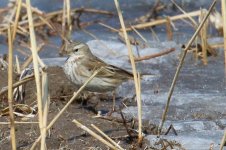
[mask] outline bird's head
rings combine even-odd
[[[75,41],[77,42],[72,42],[67,44],[67,46],[65,50],[67,54],[72,55],[83,57],[81,56],[87,56],[92,55],[92,54],[87,44],[80,42],[79,42]]]

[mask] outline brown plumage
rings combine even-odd
[[[121,83],[133,78],[133,75],[129,72],[120,68],[106,63],[92,54],[87,44],[79,42],[73,42],[68,45],[66,52],[70,55],[64,65],[64,71],[68,78],[75,84],[79,86],[83,85],[86,80],[94,73],[94,71],[102,67],[104,69],[96,75],[90,82],[86,87],[85,89],[89,91],[102,93],[103,92],[112,91],[120,85]]]

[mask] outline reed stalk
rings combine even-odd
[[[13,109],[13,46],[12,39],[11,28],[10,30],[11,26],[9,23],[8,32],[8,56],[9,54],[8,63],[8,98],[9,112],[10,128],[11,143],[12,147],[13,150],[16,150],[16,142],[15,127]]]
[[[139,83],[137,75],[136,67],[134,57],[132,51],[132,50],[129,39],[127,34],[126,29],[123,18],[121,9],[120,8],[120,4],[119,6],[118,0],[114,0],[115,4],[118,14],[120,22],[124,36],[126,43],[127,47],[130,60],[130,61],[132,68],[134,79],[135,88],[137,100],[138,112],[138,123],[140,125],[142,124],[142,120],[139,116],[141,116],[141,109],[139,109],[141,106],[141,97],[139,89]],[[142,135],[142,131],[140,126],[137,128],[139,129],[138,132],[138,144],[141,144],[143,138]]]
[[[22,0],[17,0],[17,7],[15,19],[13,28],[12,41],[14,41],[17,31],[17,28],[20,15],[21,8],[22,2]]]
[[[27,10],[28,19],[29,25],[29,29],[31,45],[32,56],[33,58],[33,63],[35,78],[36,87],[37,95],[38,113],[39,121],[39,125],[42,141],[42,142],[46,140],[42,139],[45,138],[45,134],[43,128],[43,117],[42,100],[41,85],[39,67],[38,62],[36,38],[34,28],[33,19],[32,15],[31,8],[30,0],[26,0]],[[45,147],[45,143],[41,143],[41,150],[42,150],[46,149],[42,147]]]
[[[225,60],[224,58],[225,66],[225,78],[226,76],[226,2],[225,0],[221,0],[222,15],[223,19],[223,29],[224,43],[224,54]],[[220,146],[220,150],[223,150],[224,144],[225,146],[226,136],[226,131],[225,129],[224,134],[222,138]]]
[[[225,64],[225,77],[226,75],[226,1],[225,0],[221,0],[222,15],[223,19],[223,29],[224,43],[224,52],[225,60],[224,58]]]
[[[202,60],[204,65],[207,65],[208,61],[207,60],[207,37],[208,23],[208,19],[203,26],[200,32],[201,43],[202,47]],[[204,10],[202,10],[201,13],[201,19],[203,19],[207,12]]]
[[[40,142],[44,144],[41,145],[41,149],[43,149],[43,150],[47,148],[45,146],[46,140],[45,136],[46,138],[47,127],[47,118],[48,114],[49,102],[50,99],[48,91],[48,77],[47,72],[43,71],[42,72],[42,98],[43,114],[43,129],[42,127],[43,137],[45,137],[41,139],[42,141]]]

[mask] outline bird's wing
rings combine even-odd
[[[120,79],[128,79],[133,77],[133,73],[132,75],[131,73],[127,71],[112,65],[109,65],[102,60],[96,57],[91,59],[88,60],[90,61],[85,61],[84,64],[92,73],[96,70],[102,67],[104,69],[96,75],[96,77],[100,77],[111,78],[112,77]]]

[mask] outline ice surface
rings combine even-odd
[[[177,136],[171,135],[162,136],[161,138],[163,139],[167,139],[169,141],[176,141],[176,142],[181,144],[183,148],[184,148],[187,150],[208,150],[212,146],[214,150],[220,149],[219,148],[220,142],[223,135],[223,134],[222,130],[217,130],[213,131],[205,131],[187,132],[181,133]],[[152,135],[149,135],[145,138],[150,140],[151,145],[153,145],[159,140],[156,136]]]

